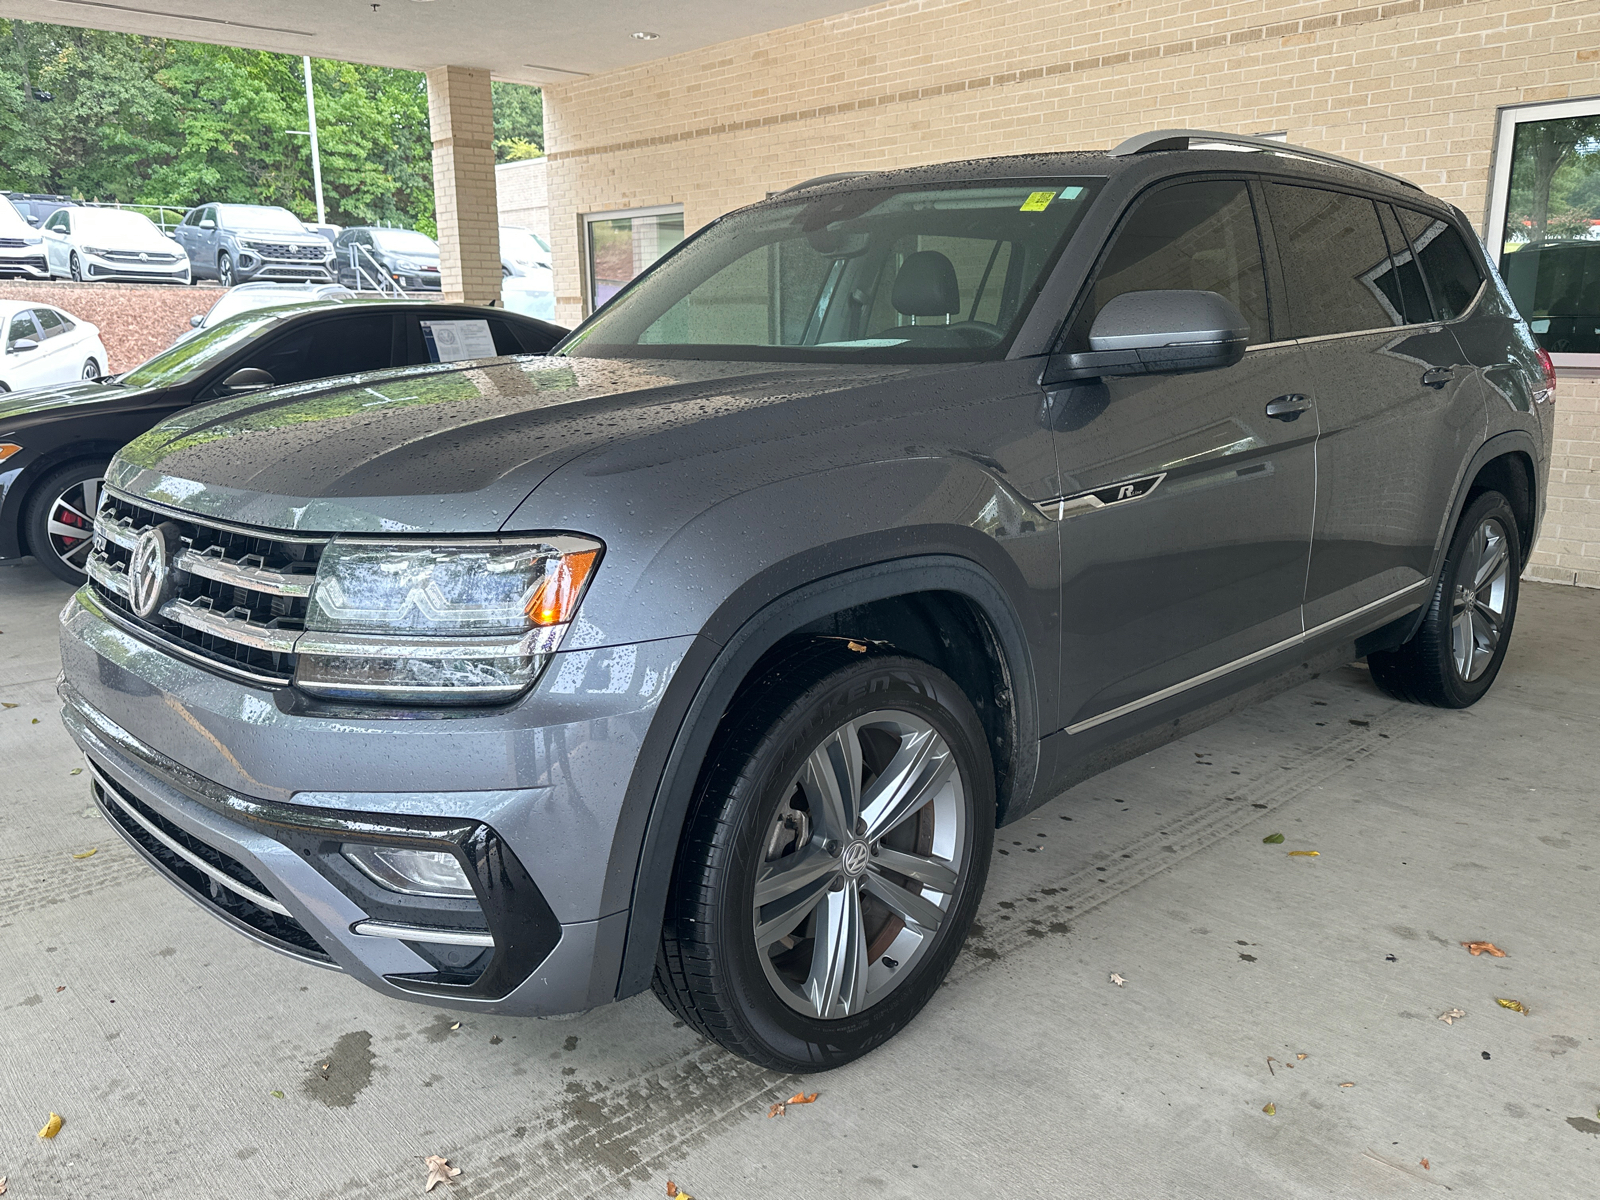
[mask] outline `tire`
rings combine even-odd
[[[1490,689],[1503,662],[1513,630],[1523,557],[1515,514],[1502,493],[1486,490],[1471,501],[1458,522],[1434,593],[1423,620],[1413,637],[1398,649],[1367,655],[1373,681],[1387,694],[1410,702],[1457,709],[1472,706]]]
[[[75,251],[71,253],[69,260],[69,269],[71,280],[78,282],[87,282],[83,273],[80,258]]]
[[[98,379],[102,373],[100,365],[95,358],[91,357],[85,360],[81,378],[92,381]]]
[[[987,740],[971,703],[950,678],[918,659],[851,652],[833,640],[814,644],[768,673],[760,688],[734,701],[740,714],[720,738],[703,774],[678,852],[653,987],[659,999],[697,1032],[758,1065],[790,1073],[826,1070],[851,1062],[889,1039],[915,1017],[942,982],[968,933],[986,878],[994,838],[994,773]],[[849,777],[858,781],[853,793],[828,788]],[[896,868],[917,871],[927,885],[911,890],[911,876]],[[772,898],[759,910],[757,884]]]
[[[235,277],[234,263],[232,257],[228,252],[224,251],[218,257],[218,276],[222,287],[228,289],[234,287]]]
[[[86,581],[84,564],[90,551],[94,505],[98,500],[107,463],[102,461],[88,461],[68,465],[49,474],[33,490],[24,513],[24,528],[29,550],[46,570],[65,582],[80,586]],[[63,528],[86,530],[81,538],[62,533]]]

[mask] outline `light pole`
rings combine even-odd
[[[326,224],[326,220],[318,138],[318,130],[312,82],[310,57],[307,55],[303,57],[303,68],[309,128],[307,131],[286,131],[296,135],[309,136],[312,162],[318,225]]]

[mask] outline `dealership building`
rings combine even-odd
[[[1600,588],[1600,8],[1590,0],[1434,0],[1217,3],[1212,0],[907,0],[856,8],[814,0],[778,5],[711,0],[680,11],[635,2],[588,7],[580,15],[508,1],[342,6],[287,0],[223,21],[205,0],[169,0],[160,11],[69,0],[0,0],[4,15],[426,70],[428,76],[440,238],[447,290],[472,301],[499,296],[497,178],[492,143],[491,77],[544,86],[547,154],[540,167],[516,172],[517,208],[547,221],[556,264],[557,320],[574,324],[667,250],[720,214],[815,176],[992,155],[1109,147],[1145,129],[1194,128],[1270,136],[1386,169],[1459,206],[1472,221],[1558,365],[1557,431],[1546,523],[1526,574],[1534,578]]]

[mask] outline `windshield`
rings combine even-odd
[[[436,243],[424,234],[414,231],[395,229],[373,229],[371,232],[374,242],[382,249],[398,253],[427,256],[435,256],[439,253]]]
[[[715,223],[664,258],[581,326],[560,352],[572,356],[677,358],[801,362],[917,362],[972,361],[1002,356],[1098,185],[1098,180],[952,183],[934,188],[865,188],[747,209]]]
[[[94,235],[105,237],[140,238],[162,237],[159,230],[146,216],[135,212],[81,208],[74,211],[75,233],[81,236]]]
[[[231,228],[242,228],[304,235],[308,232],[302,223],[288,210],[269,206],[219,205],[218,210],[222,225]]]
[[[253,311],[207,327],[116,378],[115,382],[132,387],[169,387],[191,382],[217,362],[254,338],[279,319],[277,315]]]

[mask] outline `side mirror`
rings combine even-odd
[[[216,223],[208,219],[198,222],[198,228],[205,230],[214,230],[216,227]]]
[[[36,214],[29,214],[26,219],[29,225],[33,227],[38,227],[41,218]]]
[[[189,319],[189,325],[193,328],[198,328],[202,325],[204,318],[203,314],[194,314]]]
[[[19,339],[10,346],[11,352],[28,352],[38,349],[38,342],[33,339]]]
[[[1096,317],[1090,332],[1090,351],[1052,357],[1043,380],[1045,384],[1077,379],[1180,373],[1232,366],[1241,360],[1248,342],[1249,323],[1231,302],[1215,292],[1195,290],[1156,290],[1123,293],[1109,301]]]
[[[275,386],[276,382],[270,372],[260,368],[246,367],[236,371],[226,378],[221,385],[222,392],[226,394],[237,394],[261,390]]]

